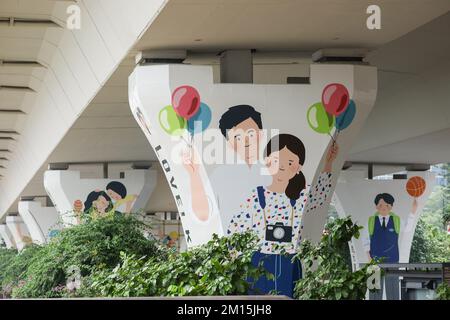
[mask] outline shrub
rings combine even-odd
[[[13,289],[13,296],[23,298],[46,297],[60,297],[70,294],[64,289],[67,280],[71,273],[71,269],[79,270],[80,279],[88,279],[92,271],[100,267],[106,269],[113,269],[120,261],[120,253],[125,252],[139,256],[155,256],[163,254],[158,248],[154,240],[148,240],[143,234],[144,224],[131,216],[118,215],[110,217],[95,219],[86,223],[69,228],[62,231],[46,245],[40,249],[32,260],[23,276],[24,281]]]
[[[7,286],[3,287],[3,281],[7,275],[8,271],[7,271],[17,253],[16,249],[12,249],[0,248],[0,296],[4,297],[4,298],[9,296],[10,294],[10,290]]]
[[[439,285],[436,290],[437,298],[437,300],[450,300],[450,286],[446,283],[444,282]]]
[[[123,254],[121,264],[112,271],[100,271],[92,277],[92,287],[98,295],[111,297],[152,296],[235,295],[246,295],[250,285],[246,278],[258,279],[262,274],[267,274],[261,266],[255,268],[251,262],[253,254],[258,248],[258,238],[252,233],[245,233],[220,238],[215,235],[212,240],[206,244],[182,253],[170,251],[166,260],[160,261],[154,258],[147,259]]]
[[[343,219],[336,219],[330,222],[326,225],[324,234],[320,242],[316,246],[307,240],[302,243],[298,252],[294,258],[300,260],[304,266],[303,278],[299,280],[296,284],[294,292],[295,297],[299,299],[344,299],[355,300],[364,299],[367,289],[367,281],[372,274],[368,272],[368,268],[376,263],[373,262],[354,272],[348,264],[344,253],[348,244],[352,237],[359,238],[361,227],[353,223],[350,217]]]
[[[32,244],[27,246],[21,251],[17,253],[17,251],[13,250],[14,254],[4,269],[2,273],[2,280],[1,284],[3,292],[7,295],[11,294],[11,289],[19,285],[25,278],[25,274],[29,266],[32,262],[35,257],[42,248],[40,245]]]

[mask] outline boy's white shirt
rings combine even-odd
[[[215,169],[211,176],[211,183],[220,213],[224,231],[225,233],[233,216],[240,211],[240,206],[251,192],[254,189],[258,186],[268,186],[272,182],[272,178],[267,172],[267,168],[259,163],[249,166],[246,164],[224,164]]]
[[[405,233],[411,232],[414,225],[415,219],[415,214],[411,212],[410,211],[407,218],[405,223],[404,219],[400,219],[400,233],[406,232]],[[370,251],[370,236],[369,234],[367,225],[366,224],[364,235],[362,240],[365,251],[368,252]],[[390,215],[389,215],[385,217],[386,219],[386,225],[387,225],[390,219]],[[379,215],[378,217],[380,222],[380,224],[382,224],[383,216]]]

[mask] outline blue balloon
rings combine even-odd
[[[344,112],[343,112],[337,117],[336,118],[335,126],[337,130],[341,131],[347,128],[352,122],[356,114],[356,108],[355,104],[353,100],[350,100],[349,104]]]
[[[188,121],[188,125],[187,129],[191,134],[195,134],[204,131],[209,125],[211,121],[212,115],[210,107],[206,104],[205,103],[201,103],[199,109],[195,115],[191,117]]]

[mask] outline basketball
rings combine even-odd
[[[426,188],[426,184],[425,180],[422,177],[416,176],[409,178],[406,184],[406,190],[410,196],[415,197],[420,197],[424,192]]]

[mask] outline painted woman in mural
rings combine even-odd
[[[105,191],[96,190],[89,193],[84,203],[77,199],[74,203],[74,210],[77,221],[77,225],[81,223],[81,215],[85,214],[93,218],[103,217],[114,213],[112,200]]]
[[[331,187],[331,176],[332,164],[338,153],[338,144],[332,144],[328,152],[325,167],[318,179],[317,184],[307,193],[306,188],[306,181],[302,171],[305,160],[305,147],[301,140],[291,134],[281,134],[270,139],[264,153],[266,165],[269,173],[272,177],[272,182],[268,185],[255,185],[247,198],[241,203],[239,211],[235,213],[228,227],[227,234],[232,234],[238,232],[255,231],[260,239],[262,253],[277,254],[284,250],[288,253],[294,253],[298,240],[302,214],[305,208],[308,212],[319,207],[325,202]]]
[[[88,196],[84,204],[84,212],[92,215],[93,216],[104,216],[109,213],[113,210],[113,204],[111,199],[106,192],[102,191],[92,191]]]
[[[291,260],[299,240],[302,213],[307,213],[316,209],[324,204],[331,189],[332,165],[338,154],[338,147],[336,143],[331,144],[327,154],[325,166],[316,184],[307,191],[306,181],[302,171],[305,160],[306,152],[303,142],[295,136],[288,134],[281,134],[271,139],[265,149],[265,160],[268,171],[272,178],[272,182],[267,185],[256,185],[242,204],[239,211],[233,217],[228,227],[227,233],[232,234],[238,232],[254,231],[258,236],[260,241],[260,251],[253,256],[253,264],[257,265],[262,261],[266,269],[275,275],[274,280],[263,277],[258,280],[255,286],[256,290],[262,293],[267,293],[275,289],[280,293],[292,297],[294,284],[301,276],[301,269],[298,262],[293,264]]]

